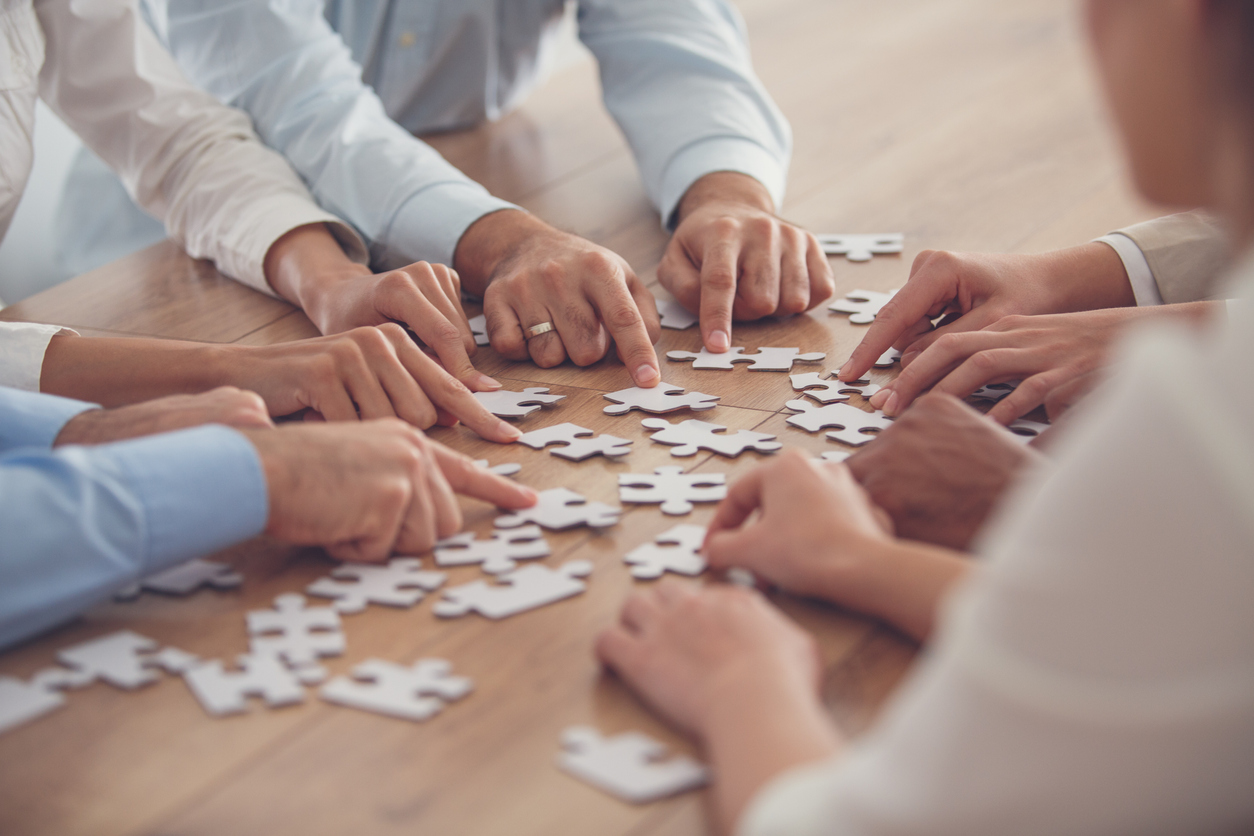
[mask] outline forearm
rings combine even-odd
[[[92,402],[107,407],[121,406],[168,395],[200,393],[228,383],[227,358],[237,347],[158,339],[132,339],[90,338],[62,335],[52,339],[45,354],[40,381],[41,392]]]

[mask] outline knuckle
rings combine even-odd
[[[710,224],[711,231],[717,236],[721,238],[728,238],[738,236],[741,230],[741,223],[732,217],[722,216],[713,220]]]
[[[460,345],[462,341],[462,336],[460,330],[452,323],[446,319],[441,319],[431,325],[430,332],[432,342],[439,344],[451,344],[455,343]]]
[[[703,282],[707,289],[723,292],[729,292],[735,289],[736,285],[736,276],[733,270],[723,266],[719,266],[709,270],[706,274]]]
[[[604,275],[613,273],[618,271],[618,266],[613,258],[605,251],[598,249],[593,249],[581,254],[579,258],[579,267],[588,273],[596,275]]]
[[[997,350],[987,350],[978,352],[971,357],[969,361],[981,374],[987,374],[992,373],[999,369],[1001,365],[1002,353]]]
[[[378,334],[391,342],[408,338],[405,328],[395,322],[387,322],[380,325],[375,329]]]

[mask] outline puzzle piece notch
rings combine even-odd
[[[468,322],[471,329],[475,344],[478,346],[486,346],[490,345],[490,339],[488,335],[486,323],[486,315],[482,314],[469,318]]]
[[[714,353],[704,348],[697,352],[675,350],[667,353],[668,360],[679,362],[691,360],[693,369],[707,369],[732,370],[735,363],[742,362],[750,363],[749,371],[776,371],[789,372],[795,362],[820,362],[827,356],[822,352],[800,353],[800,348],[790,347],[759,347],[756,354],[745,355],[743,347],[733,347],[726,352]]]
[[[786,422],[812,433],[828,427],[837,427],[839,431],[827,433],[827,438],[853,446],[859,446],[874,440],[873,434],[890,426],[892,421],[879,410],[869,413],[845,403],[835,403],[817,407],[808,401],[794,400],[786,403],[785,407],[797,414],[787,416]]]
[[[849,314],[849,323],[863,325],[872,323],[879,312],[896,293],[897,289],[885,293],[860,289],[856,289],[844,295],[844,299],[833,302],[827,307],[830,312]]]
[[[803,391],[803,394],[822,404],[848,401],[850,393],[856,393],[868,398],[882,387],[865,380],[843,382],[832,376],[825,378],[820,372],[803,374],[791,375],[790,380],[794,391]]]
[[[578,579],[591,574],[592,563],[583,559],[566,562],[556,570],[540,564],[531,564],[496,577],[496,584],[481,580],[444,590],[444,599],[434,606],[436,616],[447,618],[461,616],[473,611],[492,619],[506,618],[586,591],[586,584]]]
[[[699,322],[699,317],[688,310],[678,302],[673,300],[665,300],[655,297],[660,320],[661,327],[676,330],[684,330]]]
[[[900,254],[904,247],[904,233],[854,234],[821,234],[816,236],[826,255],[845,255],[850,262],[865,262],[871,260],[874,254]]]
[[[511,477],[517,474],[521,469],[521,464],[517,463],[504,463],[497,465],[491,465],[487,459],[480,459],[473,462],[479,467],[488,470],[497,475],[504,477]]]
[[[625,414],[633,409],[654,414],[663,414],[683,409],[701,411],[715,408],[720,397],[694,391],[686,393],[682,387],[662,382],[650,389],[634,387],[602,395],[605,399],[615,402],[615,405],[605,407],[603,412],[615,416]]]
[[[725,498],[727,493],[726,477],[723,473],[685,474],[681,466],[656,467],[653,474],[620,474],[618,478],[620,502],[642,504],[661,503],[660,510],[667,515],[681,515],[690,513],[693,509],[693,502],[717,502]]]
[[[242,670],[237,672],[227,672],[220,660],[212,660],[192,667],[183,674],[184,681],[206,711],[214,716],[222,716],[246,711],[246,697],[255,696],[263,698],[269,707],[274,708],[301,703],[304,699],[304,689],[297,674],[287,669],[276,656],[267,654],[240,655],[237,661]]]
[[[394,558],[385,565],[345,564],[335,568],[329,577],[320,578],[305,589],[308,594],[336,600],[332,607],[340,614],[362,613],[370,603],[395,607],[410,607],[423,599],[426,593],[439,588],[447,578],[446,573],[422,570],[422,561],[418,558]]]
[[[537,429],[522,435],[517,441],[534,449],[540,450],[551,444],[559,444],[566,445],[550,451],[551,454],[574,461],[581,461],[595,455],[602,455],[612,459],[630,454],[632,441],[605,434],[596,437],[593,430],[568,422]]]
[[[279,658],[294,667],[315,665],[319,657],[341,655],[345,649],[345,638],[342,632],[339,613],[331,607],[307,607],[305,597],[299,594],[290,593],[275,597],[274,609],[251,611],[246,616],[248,631],[250,635],[250,652],[253,657],[268,656]]]
[[[973,392],[970,397],[980,398],[996,402],[1013,392],[1021,382],[1020,380],[1014,380],[1001,383],[986,384]]]
[[[426,720],[440,712],[446,703],[459,700],[471,692],[473,685],[471,679],[451,675],[452,665],[444,659],[428,658],[419,660],[409,667],[378,659],[369,659],[353,668],[350,676],[335,677],[320,689],[322,699],[332,703],[414,721]]]
[[[774,453],[784,446],[773,435],[740,429],[735,433],[727,433],[727,427],[694,419],[689,419],[677,424],[657,417],[642,420],[642,426],[651,430],[660,430],[651,436],[654,442],[673,445],[672,456],[685,457],[693,455],[701,448],[729,457],[736,457],[749,448],[761,453]]]
[[[579,779],[628,802],[642,804],[701,787],[709,781],[709,772],[703,765],[689,757],[680,755],[662,760],[668,750],[663,744],[639,732],[630,731],[611,737],[605,737],[592,727],[568,727],[562,734],[563,751],[557,760],[560,768]]]
[[[549,394],[549,389],[545,387],[529,387],[520,392],[502,389],[495,391],[472,393],[481,405],[495,416],[503,418],[522,418],[540,409],[546,405],[552,405],[566,396]]]
[[[1026,445],[1050,427],[1049,423],[1044,423],[1021,418],[1010,423],[1007,427],[1016,437],[1017,440]]]
[[[539,525],[550,530],[563,530],[581,525],[600,528],[616,525],[622,509],[598,502],[589,502],[579,494],[566,488],[556,488],[538,492],[539,499],[534,506],[498,517],[494,522],[494,527],[509,529],[530,523]]]
[[[497,574],[511,571],[518,567],[516,561],[547,557],[551,551],[540,527],[535,525],[528,525],[513,530],[492,532],[491,538],[476,540],[473,532],[463,532],[440,541],[435,546],[434,555],[438,566],[453,566],[479,563],[484,573]]]
[[[667,571],[690,576],[700,575],[706,568],[706,560],[699,555],[706,533],[706,527],[697,525],[683,524],[673,527],[655,538],[655,542],[641,545],[624,556],[624,563],[632,566],[631,573],[636,579],[645,580],[657,579]]]
[[[118,600],[133,600],[144,590],[172,595],[188,595],[207,585],[220,591],[240,587],[244,578],[229,565],[200,559],[192,559],[184,563],[150,575],[116,593],[114,597]]]

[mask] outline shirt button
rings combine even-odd
[[[416,42],[416,37],[414,33],[407,31],[400,35],[399,39],[398,39],[400,47],[407,49],[413,46]]]

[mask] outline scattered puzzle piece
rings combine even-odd
[[[1015,434],[1022,443],[1026,444],[1049,428],[1049,424],[1021,418],[1010,423],[1007,427],[1011,432]]]
[[[676,330],[685,330],[700,321],[698,315],[692,313],[677,301],[655,298],[660,319],[660,327]]]
[[[863,325],[872,323],[878,313],[897,291],[896,289],[887,293],[857,289],[846,294],[844,299],[829,304],[828,310],[832,312],[850,314],[849,323]]]
[[[890,368],[900,360],[902,352],[894,348],[889,348],[874,362],[873,367],[882,369]]]
[[[446,703],[460,699],[470,693],[473,686],[470,679],[451,675],[451,664],[444,659],[421,659],[408,667],[377,659],[369,659],[353,668],[351,677],[336,677],[320,689],[320,696],[325,700],[337,704],[414,721],[423,721],[440,712]]]
[[[881,388],[876,384],[865,381],[842,382],[833,376],[825,379],[821,373],[808,373],[806,374],[791,375],[790,379],[793,389],[797,391],[803,391],[805,395],[822,404],[848,401],[850,393],[856,393],[868,398]]]
[[[155,573],[116,593],[114,597],[119,600],[133,600],[144,590],[173,595],[188,595],[205,585],[221,590],[237,588],[244,578],[228,565],[199,559],[192,559],[180,565]]]
[[[69,669],[51,668],[41,672],[35,677],[49,687],[81,687],[99,679],[119,688],[130,690],[150,684],[158,680],[161,675],[153,668],[160,667],[177,674],[179,660],[195,660],[195,657],[173,648],[167,648],[158,653],[153,653],[159,645],[156,641],[128,630],[122,630],[62,649],[57,654],[57,660]]]
[[[513,528],[529,523],[537,524],[551,530],[562,530],[582,525],[598,528],[616,525],[622,509],[598,502],[589,502],[579,494],[564,487],[539,491],[539,498],[535,506],[496,518],[494,525],[498,528]]]
[[[890,426],[892,421],[879,410],[869,413],[845,403],[835,403],[817,407],[808,401],[795,400],[785,403],[786,408],[798,414],[787,417],[787,423],[813,433],[827,427],[837,427],[840,431],[827,433],[827,438],[858,447],[874,439],[874,433]]]
[[[539,526],[530,525],[508,531],[495,531],[489,539],[476,540],[473,532],[463,532],[441,540],[435,545],[434,556],[438,566],[453,566],[479,563],[484,572],[495,574],[511,571],[517,567],[516,561],[547,557],[550,553],[550,547],[543,537]]]
[[[641,545],[624,556],[624,563],[632,566],[631,573],[636,579],[647,580],[659,578],[667,571],[692,576],[698,575],[706,569],[706,560],[699,555],[706,533],[706,527],[697,525],[683,524],[673,527],[656,538],[654,543]]]
[[[530,564],[510,572],[497,576],[495,585],[483,579],[444,590],[444,599],[435,605],[434,612],[439,617],[458,617],[473,611],[492,619],[506,618],[586,591],[586,584],[578,579],[591,574],[592,564],[585,560],[568,561],[556,570],[540,564]]]
[[[486,346],[490,345],[490,339],[487,332],[486,319],[486,315],[482,314],[469,318],[468,322],[471,328],[474,341],[477,346]]]
[[[682,515],[693,511],[693,502],[717,502],[726,497],[725,473],[685,474],[681,466],[656,467],[653,474],[622,474],[618,476],[620,502],[639,504],[661,503],[660,510],[668,515]]]
[[[651,418],[642,420],[642,426],[651,430],[661,430],[650,436],[654,442],[675,446],[671,455],[678,457],[692,456],[700,449],[705,449],[730,457],[738,456],[749,448],[761,453],[773,453],[782,448],[782,444],[775,440],[776,436],[742,429],[734,433],[727,433],[727,427],[690,418],[676,425],[665,419]]]
[[[732,347],[725,353],[712,353],[703,347],[699,352],[683,351],[669,351],[666,356],[673,361],[693,361],[692,369],[705,369],[732,370],[735,363],[742,362],[752,363],[748,368],[752,371],[790,371],[794,362],[819,362],[827,356],[822,352],[799,353],[801,349],[782,347],[760,347],[755,354],[745,356],[743,347]]]
[[[562,444],[566,446],[552,450],[550,454],[574,461],[581,461],[595,455],[601,455],[612,458],[623,456],[631,452],[632,441],[606,434],[588,438],[582,436],[593,436],[595,431],[568,422],[531,431],[522,435],[517,441],[538,451],[551,444]]]
[[[488,470],[497,475],[504,477],[511,477],[517,474],[521,469],[521,464],[517,463],[503,463],[495,466],[491,465],[487,459],[481,459],[474,462],[477,466]]]
[[[885,233],[883,234],[821,234],[816,236],[826,255],[845,255],[850,262],[863,262],[871,260],[874,254],[900,254],[904,249],[904,233]]]
[[[363,612],[369,603],[397,607],[409,607],[422,600],[426,593],[439,588],[446,580],[446,573],[423,570],[420,558],[394,558],[385,565],[345,564],[335,568],[329,577],[320,578],[305,589],[308,594],[320,597],[335,599],[334,609],[342,614]]]
[[[239,655],[240,672],[226,672],[220,660],[214,660],[194,666],[183,674],[185,682],[207,712],[216,716],[242,712],[246,709],[246,696],[263,697],[270,708],[301,703],[304,698],[304,690],[299,679],[273,655]]]
[[[474,397],[490,412],[498,417],[507,418],[522,418],[540,409],[545,405],[552,405],[566,396],[548,394],[549,389],[542,387],[529,387],[520,392],[505,390],[473,393]]]
[[[63,694],[35,678],[28,682],[10,676],[0,676],[0,733],[23,724],[65,705],[65,698]]]
[[[606,394],[602,397],[617,404],[605,407],[603,411],[611,415],[622,415],[633,409],[655,414],[662,414],[684,409],[700,411],[714,408],[719,397],[697,392],[684,393],[684,388],[662,382],[650,389],[634,387]]]
[[[646,803],[701,787],[709,781],[708,769],[685,755],[662,760],[667,751],[664,745],[639,732],[627,732],[611,737],[604,737],[594,728],[578,726],[567,728],[562,734],[563,751],[558,761],[560,767],[577,778],[631,803]]]
[[[346,647],[338,611],[329,607],[306,607],[306,599],[300,594],[289,593],[276,597],[274,610],[260,610],[247,613],[247,626],[250,637],[250,651],[253,657],[270,656],[280,658],[293,667],[314,665],[319,657],[341,655]]]

